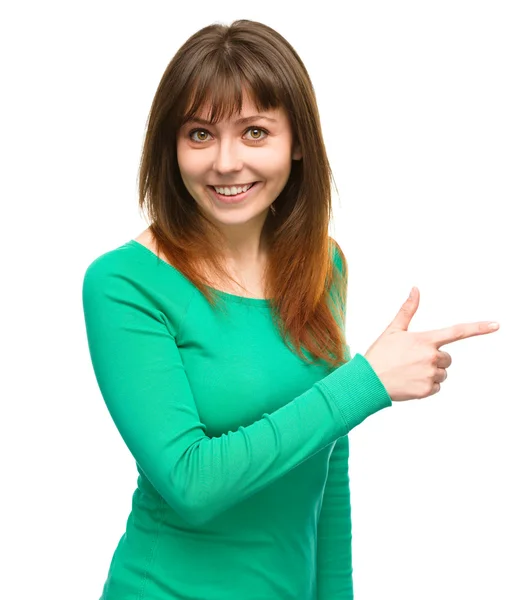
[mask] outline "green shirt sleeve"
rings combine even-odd
[[[139,466],[170,507],[189,523],[197,525],[203,524],[264,488],[351,430],[369,416],[392,403],[382,383],[366,359],[359,354],[280,408],[249,425],[216,437],[208,437],[199,416],[173,330],[167,326],[166,316],[150,298],[148,288],[135,283],[100,259],[89,266],[83,279],[82,296],[87,338],[94,372],[102,395],[110,414],[124,441]]]

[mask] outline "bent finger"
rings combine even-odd
[[[450,354],[444,351],[438,351],[438,357],[437,366],[441,368],[447,368],[451,366],[452,362],[452,358]]]

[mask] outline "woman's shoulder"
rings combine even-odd
[[[347,261],[344,253],[342,248],[334,238],[330,237],[329,238],[330,254],[333,262],[342,275],[346,276],[347,272]]]
[[[137,253],[137,249],[154,251],[149,233],[149,229],[143,231],[135,237],[115,247],[109,249],[92,257],[90,261],[85,268],[84,275],[84,279],[98,279],[113,275],[126,275],[137,271],[137,261],[143,256],[142,252]]]

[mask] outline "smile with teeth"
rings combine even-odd
[[[224,187],[220,187],[212,186],[216,192],[222,195],[229,196],[233,196],[247,191],[257,182],[255,182],[242,186]]]

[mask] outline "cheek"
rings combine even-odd
[[[261,169],[266,171],[269,176],[282,176],[289,173],[291,166],[291,162],[290,151],[285,148],[268,148],[268,152],[262,153],[258,156],[258,161]]]
[[[183,179],[193,178],[199,176],[202,170],[202,161],[198,160],[197,153],[188,152],[183,148],[178,147],[177,158],[178,165]]]

